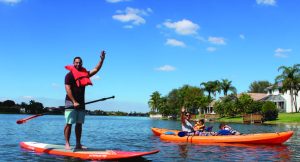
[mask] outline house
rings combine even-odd
[[[281,91],[280,88],[275,88],[271,86],[267,88],[266,88],[268,96],[267,96],[261,100],[264,101],[271,101],[275,103],[280,112],[287,112],[287,113],[291,112],[295,112],[294,105],[296,103],[291,104],[291,98],[290,91],[284,92]],[[298,96],[296,98],[297,106],[297,110],[299,110],[300,100],[300,92],[298,92]]]
[[[26,108],[22,107],[20,109],[20,113],[25,114],[26,112]]]
[[[290,91],[284,92],[281,91],[280,88],[275,88],[272,86],[271,86],[267,88],[266,89],[268,93],[245,93],[247,94],[255,101],[270,101],[274,103],[275,103],[276,107],[278,108],[279,112],[285,112],[289,113],[291,112],[295,112],[294,105],[296,103],[291,104],[291,100]],[[207,109],[206,113],[213,113],[213,106],[215,102],[211,102],[213,103],[210,103]],[[298,92],[298,96],[296,97],[297,109],[299,112],[300,108],[300,92]],[[238,94],[237,96],[238,98],[243,94]]]
[[[150,118],[161,119],[163,117],[162,114],[150,114]]]
[[[214,110],[213,109],[214,106],[216,102],[216,100],[214,100],[210,103],[209,104],[207,108],[207,109],[204,110],[204,114],[215,114]]]

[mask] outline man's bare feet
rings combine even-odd
[[[86,150],[87,148],[87,147],[80,144],[81,145],[76,145],[75,149],[81,149]]]
[[[66,151],[67,150],[71,150],[70,144],[66,143],[65,146]]]

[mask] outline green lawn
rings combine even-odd
[[[216,121],[221,122],[226,122],[224,123],[228,122],[241,123],[243,123],[243,118],[241,117],[236,117],[232,118],[226,117],[222,117],[224,118],[220,118]]]
[[[265,123],[269,124],[286,123],[299,123],[300,125],[300,113],[279,113],[278,115],[278,119],[273,121],[267,121],[263,123]],[[221,122],[231,122],[242,123],[243,121],[242,117],[237,117],[233,118],[223,117],[225,118],[221,118],[216,121]]]
[[[271,124],[280,123],[300,123],[300,113],[279,113],[278,118],[277,120],[273,121],[268,121],[264,123],[267,123]]]

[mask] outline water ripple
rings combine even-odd
[[[283,145],[277,145],[273,146],[265,145],[207,145],[176,143],[161,141],[158,137],[153,135],[150,129],[152,127],[158,127],[174,129],[180,129],[180,123],[176,121],[153,120],[148,118],[140,117],[118,117],[96,116],[87,116],[86,121],[83,127],[83,131],[82,142],[89,147],[94,148],[123,150],[128,151],[147,151],[155,149],[160,149],[159,153],[141,158],[125,160],[126,161],[180,161],[272,161],[300,161],[300,152],[299,125],[288,125],[284,124],[276,125],[257,125],[251,124],[245,125],[232,123],[231,126],[244,133],[278,132],[282,131],[291,130],[295,131],[294,136]],[[34,141],[47,143],[64,144],[63,127],[64,129],[64,120],[63,116],[57,116],[53,115],[40,117],[32,120],[24,124],[18,125],[15,123],[18,119],[26,117],[26,115],[6,115],[0,114],[0,141],[1,145],[0,150],[0,161],[53,161],[63,161],[80,162],[85,161],[75,158],[57,156],[45,154],[38,154],[30,151],[24,150],[19,147],[19,142],[24,141]],[[73,126],[71,138],[71,144],[75,144],[74,126]],[[219,123],[206,123],[217,129]]]

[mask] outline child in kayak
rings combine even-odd
[[[223,123],[222,123],[219,125],[220,131],[216,134],[221,135],[240,135],[240,132],[237,131],[233,129],[229,126]]]
[[[195,135],[199,135],[205,130],[204,119],[199,119],[196,123],[193,128],[195,132]]]

